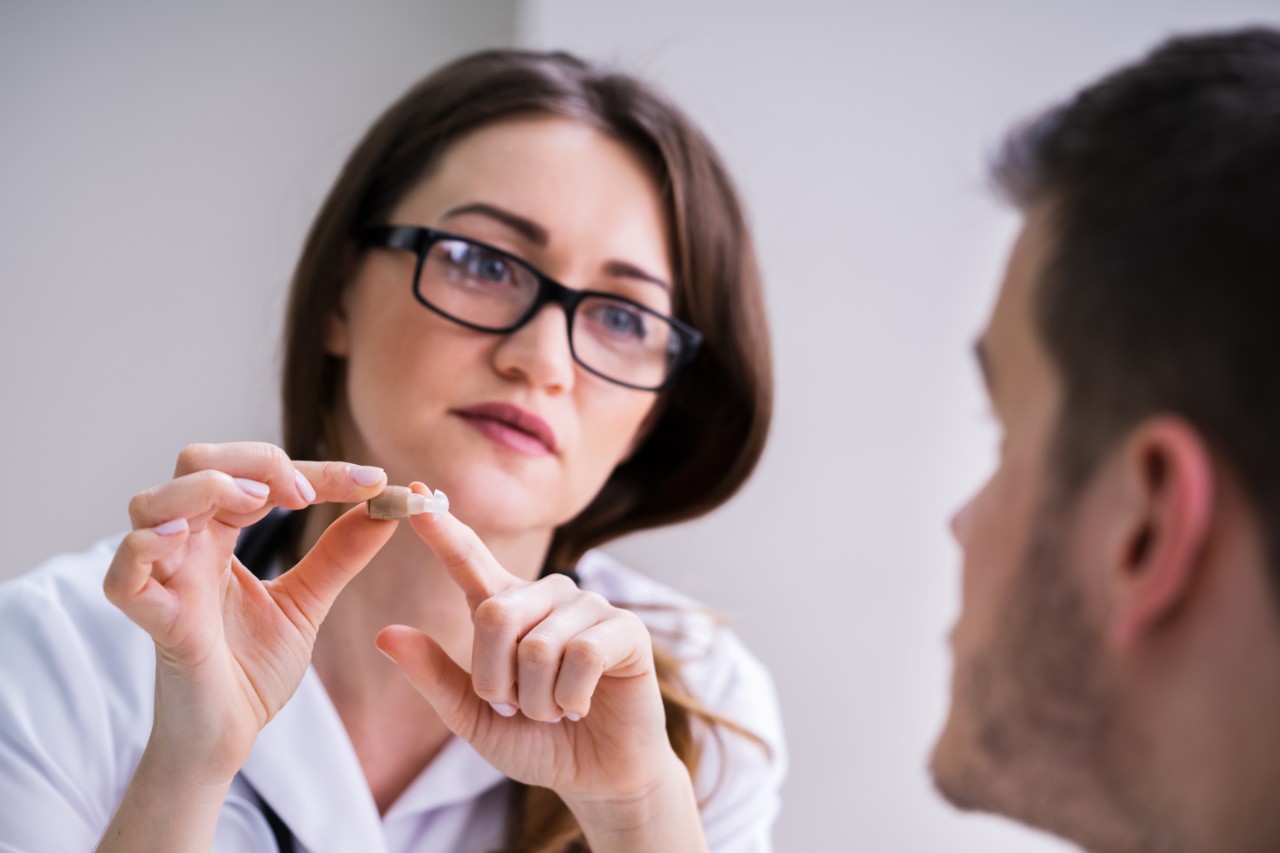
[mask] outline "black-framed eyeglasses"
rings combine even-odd
[[[668,385],[680,368],[693,358],[701,343],[701,334],[691,326],[626,297],[603,292],[567,288],[517,256],[473,239],[434,229],[412,226],[370,226],[359,233],[360,242],[367,246],[404,250],[417,254],[413,291],[420,304],[453,322],[482,333],[508,334],[524,326],[548,303],[558,304],[565,312],[571,355],[584,369],[614,383],[638,390],[659,391]]]

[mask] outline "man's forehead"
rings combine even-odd
[[[994,386],[999,375],[1027,365],[1027,360],[1040,352],[1040,344],[1035,335],[1032,300],[1042,270],[1051,238],[1050,215],[1047,207],[1042,205],[1031,209],[1024,218],[1022,227],[1013,245],[991,317],[976,346],[989,384]]]

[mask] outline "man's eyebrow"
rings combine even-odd
[[[510,228],[532,243],[540,247],[545,247],[550,239],[547,230],[536,222],[491,204],[480,202],[476,202],[453,208],[442,217],[444,221],[460,216],[470,214],[485,216]]]
[[[987,346],[983,338],[979,338],[973,345],[973,349],[974,355],[978,363],[984,382],[989,394],[994,390],[994,378]]]

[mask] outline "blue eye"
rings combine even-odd
[[[595,319],[603,329],[616,336],[632,338],[642,341],[646,336],[646,332],[644,318],[641,312],[622,303],[600,304],[593,313]]]
[[[454,242],[447,245],[446,249],[450,263],[461,270],[466,276],[485,282],[504,282],[512,279],[512,268],[510,263],[503,257],[479,247],[463,242]]]

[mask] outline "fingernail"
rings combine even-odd
[[[239,488],[246,493],[256,498],[264,498],[268,496],[270,492],[270,487],[266,484],[261,482],[243,478],[234,478],[234,481]]]
[[[314,488],[300,471],[295,471],[295,481],[299,493],[307,503],[315,502],[316,497],[316,493]]]
[[[564,715],[566,718],[572,722],[577,722],[581,720],[581,715],[571,711],[566,711]]]
[[[493,710],[501,716],[509,718],[514,716],[518,711],[518,707],[512,704],[502,703],[492,703],[491,701],[490,705]]]
[[[158,525],[153,528],[154,532],[162,536],[169,536],[178,534],[188,529],[188,521],[184,518],[178,518]]]
[[[370,466],[352,466],[349,470],[352,480],[362,486],[373,486],[379,483],[385,474],[384,470],[378,467]]]

